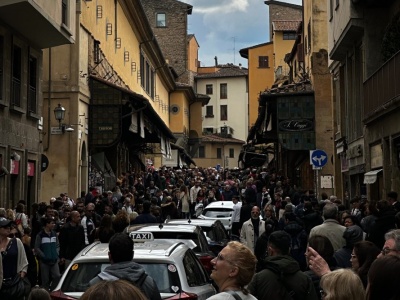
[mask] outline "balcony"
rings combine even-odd
[[[41,49],[57,46],[65,44],[70,44],[74,42],[73,35],[68,27],[62,23],[62,12],[61,1],[50,1],[46,2],[42,1],[22,0],[0,0],[0,20],[1,20],[30,41],[31,44]],[[75,13],[71,7],[68,14],[75,15]]]
[[[364,95],[364,123],[369,123],[399,106],[400,90],[400,86],[398,83],[398,79],[400,76],[400,51],[399,51],[379,69],[366,80],[363,85]]]

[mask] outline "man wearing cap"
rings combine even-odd
[[[290,256],[290,252],[291,238],[289,234],[283,231],[276,231],[270,234],[268,242],[268,256],[265,261],[265,269],[255,274],[248,287],[250,293],[258,299],[290,299],[293,294],[297,299],[312,300],[317,299],[317,297],[314,286],[310,278],[300,270],[298,262]]]

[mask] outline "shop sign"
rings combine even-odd
[[[288,120],[280,121],[279,124],[279,130],[282,131],[304,131],[313,130],[314,125],[312,121],[310,120],[304,119],[301,119],[297,120]]]

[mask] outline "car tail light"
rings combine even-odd
[[[212,263],[211,265],[211,260],[215,257],[208,255],[204,256],[200,256],[199,259],[201,262],[203,266],[204,266],[208,273],[212,273],[211,272],[213,268]]]
[[[181,292],[181,293],[174,296],[170,298],[165,299],[168,300],[175,300],[179,299],[190,300],[197,300],[198,298],[198,296],[196,294],[184,292]]]
[[[71,297],[64,294],[61,290],[56,290],[58,291],[54,291],[50,293],[51,299],[54,300],[76,300],[76,298]]]

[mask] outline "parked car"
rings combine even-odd
[[[215,289],[211,283],[209,276],[193,251],[185,244],[176,240],[152,240],[152,235],[146,235],[150,237],[150,240],[142,239],[140,243],[135,241],[133,261],[137,262],[145,268],[147,274],[152,277],[155,281],[161,294],[161,298],[170,300],[181,299],[189,300],[200,299],[206,299],[216,293]],[[109,265],[108,252],[108,244],[96,242],[88,246],[77,255],[62,276],[57,286],[51,293],[52,300],[72,300],[79,299],[89,286],[90,280],[96,276]]]
[[[202,214],[197,218],[202,219],[220,220],[229,234],[231,233],[232,225],[232,218],[233,210],[234,203],[231,201],[216,201],[207,205],[203,210]]]
[[[181,219],[171,219],[164,222],[168,224],[183,225],[196,225],[201,227],[206,237],[210,250],[216,255],[225,247],[230,240],[229,234],[220,220],[204,219],[187,219],[189,220]]]
[[[130,225],[124,230],[129,234],[133,232],[151,232],[155,239],[173,239],[180,240],[192,249],[196,254],[207,271],[211,273],[213,267],[211,264],[211,260],[215,257],[214,253],[210,250],[205,236],[201,227],[194,225],[185,225],[185,226],[169,224],[139,224],[135,225]]]

